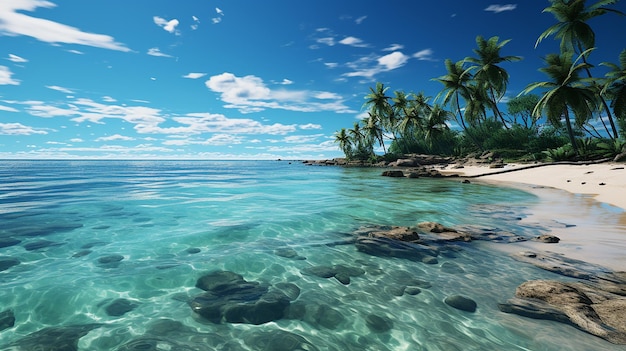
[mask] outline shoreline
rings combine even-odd
[[[562,239],[558,244],[548,244],[529,241],[513,245],[487,244],[489,247],[512,254],[525,250],[554,252],[566,257],[600,265],[615,271],[624,271],[626,266],[626,184],[626,168],[624,163],[601,163],[584,165],[553,164],[537,167],[524,169],[526,165],[510,164],[496,170],[487,166],[465,166],[461,168],[446,168],[440,171],[443,176],[459,175],[459,179],[467,179],[472,182],[511,187],[532,193],[540,199],[530,210],[530,216],[522,219],[522,223],[546,225],[550,233]],[[481,175],[498,171],[509,171],[504,173]]]

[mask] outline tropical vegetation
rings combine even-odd
[[[593,75],[594,65],[590,62],[595,48],[595,34],[588,21],[593,18],[609,14],[624,16],[622,12],[609,7],[620,0],[602,0],[589,4],[584,0],[551,0],[543,12],[552,14],[557,21],[537,38],[536,47],[549,37],[560,40],[558,52],[545,55],[544,66],[537,69],[546,75],[546,80],[529,84],[518,96],[504,100],[510,76],[501,64],[521,61],[521,57],[501,54],[509,40],[501,40],[496,36],[489,38],[477,36],[475,54],[459,61],[445,60],[446,73],[432,80],[442,84],[442,89],[434,98],[419,92],[392,91],[379,81],[364,98],[367,117],[335,133],[335,141],[349,160],[376,161],[382,157],[391,158],[400,154],[419,153],[462,156],[488,150],[506,158],[521,160],[544,160],[589,159],[614,156],[624,151],[626,132],[626,48],[620,53],[616,53],[618,63],[606,62],[599,63],[608,71],[601,77]],[[383,156],[376,155],[376,150],[383,151]]]

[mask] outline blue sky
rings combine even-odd
[[[510,75],[508,98],[515,96],[529,83],[546,79],[538,70],[545,54],[558,51],[558,42],[549,37],[535,49],[536,38],[555,21],[551,14],[541,12],[550,2],[537,0],[509,3],[477,0],[399,1],[351,1],[153,0],[0,0],[0,158],[211,159],[319,159],[343,156],[333,141],[333,133],[343,127],[350,127],[363,116],[364,97],[378,80],[393,90],[423,91],[434,98],[442,87],[432,79],[445,74],[444,59],[460,60],[473,54],[476,35],[512,40],[501,54],[523,56],[523,61],[504,65]],[[617,62],[618,53],[625,48],[626,18],[609,14],[590,22],[597,35],[593,63],[605,61]],[[621,2],[613,8],[626,12],[626,3]]]

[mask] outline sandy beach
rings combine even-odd
[[[496,245],[499,249],[518,252],[522,249],[557,252],[569,257],[601,265],[614,270],[626,271],[626,193],[626,163],[602,163],[585,165],[548,165],[532,168],[522,164],[511,164],[499,169],[493,169],[483,166],[465,166],[461,168],[449,167],[441,172],[445,174],[458,174],[462,176],[472,176],[509,170],[509,172],[470,178],[470,182],[488,183],[519,188],[537,195],[541,200],[530,211],[532,215],[522,220],[530,224],[538,224],[549,227],[550,233],[560,238],[561,242],[557,244],[547,244],[532,242],[527,242],[515,247]]]

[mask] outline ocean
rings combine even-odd
[[[545,232],[543,226],[523,221],[541,201],[536,195],[519,189],[482,184],[465,184],[453,179],[400,179],[381,177],[381,169],[311,166],[295,161],[0,161],[0,294],[0,349],[5,350],[460,350],[613,350],[624,349],[569,326],[555,322],[530,319],[500,312],[497,304],[513,297],[517,286],[528,279],[569,279],[514,260],[507,253],[477,242],[454,244],[453,249],[430,264],[404,258],[375,256],[358,250],[353,241],[354,233],[364,226],[410,226],[429,220],[449,226],[468,225],[501,229],[529,238]],[[267,300],[270,293],[280,297],[280,307],[288,306],[288,313],[259,309],[261,315],[252,317],[238,309],[257,296]],[[217,289],[234,289],[240,294],[226,314],[215,316],[219,309],[191,309],[218,296]],[[443,300],[452,295],[463,295],[477,302],[475,313],[451,308]],[[208,275],[243,284],[216,286],[208,298],[198,280]],[[14,326],[2,325],[2,311],[14,315]],[[320,273],[323,268],[343,271],[344,276]]]

